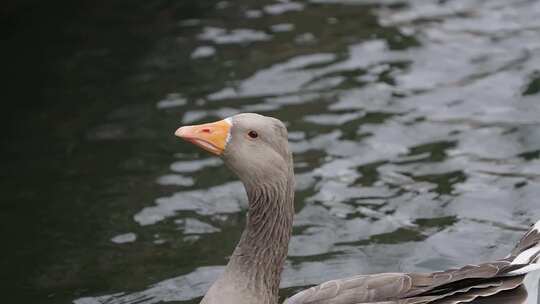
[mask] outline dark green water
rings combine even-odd
[[[295,229],[282,286],[284,296],[303,286],[353,274],[389,271],[429,271],[506,256],[528,225],[540,219],[540,46],[538,42],[540,6],[537,1],[414,1],[313,1],[298,2],[132,1],[34,3],[30,1],[5,6],[6,27],[2,51],[4,69],[2,159],[0,221],[3,248],[0,263],[3,301],[14,303],[121,303],[196,302],[227,260],[241,232],[246,202],[240,184],[217,160],[171,136],[177,126],[208,121],[247,111],[278,117],[288,124],[298,180]]]

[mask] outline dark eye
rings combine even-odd
[[[254,139],[258,137],[258,133],[255,131],[251,131],[248,133],[249,137]]]

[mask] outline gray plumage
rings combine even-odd
[[[474,297],[491,295],[493,291],[500,291],[517,287],[522,282],[522,276],[514,277],[506,277],[505,274],[511,262],[502,261],[477,265],[471,265],[458,269],[428,274],[410,273],[393,273],[359,276],[327,282],[304,291],[287,300],[285,304],[339,304],[374,303],[416,304],[427,303],[461,303],[456,301],[457,295],[476,290]],[[441,302],[442,298],[446,300]]]
[[[293,160],[288,148],[287,131],[283,123],[277,119],[250,113],[237,115],[228,120],[232,123],[227,144],[221,156],[228,167],[238,176],[245,186],[249,204],[246,227],[236,248],[233,253],[223,274],[211,287],[203,299],[201,304],[278,304],[279,283],[291,235],[294,210],[294,183]],[[497,261],[431,273],[389,273],[357,276],[330,281],[303,291],[286,300],[284,304],[358,304],[362,303],[385,304],[421,304],[432,303],[447,304],[466,303],[486,297],[511,291],[518,292],[525,273],[540,268],[540,220],[521,240],[508,257]],[[254,138],[247,136],[254,130],[258,136]]]

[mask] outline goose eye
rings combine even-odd
[[[254,139],[258,137],[258,133],[255,131],[251,131],[248,133],[249,137]]]

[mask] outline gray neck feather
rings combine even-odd
[[[294,213],[294,175],[291,162],[290,167],[284,172],[261,178],[253,178],[249,181],[244,181],[249,203],[246,227],[236,248],[227,266],[227,271],[243,277],[247,283],[246,287],[261,296],[261,303],[277,303],[280,279],[283,266],[286,259],[291,232]]]

